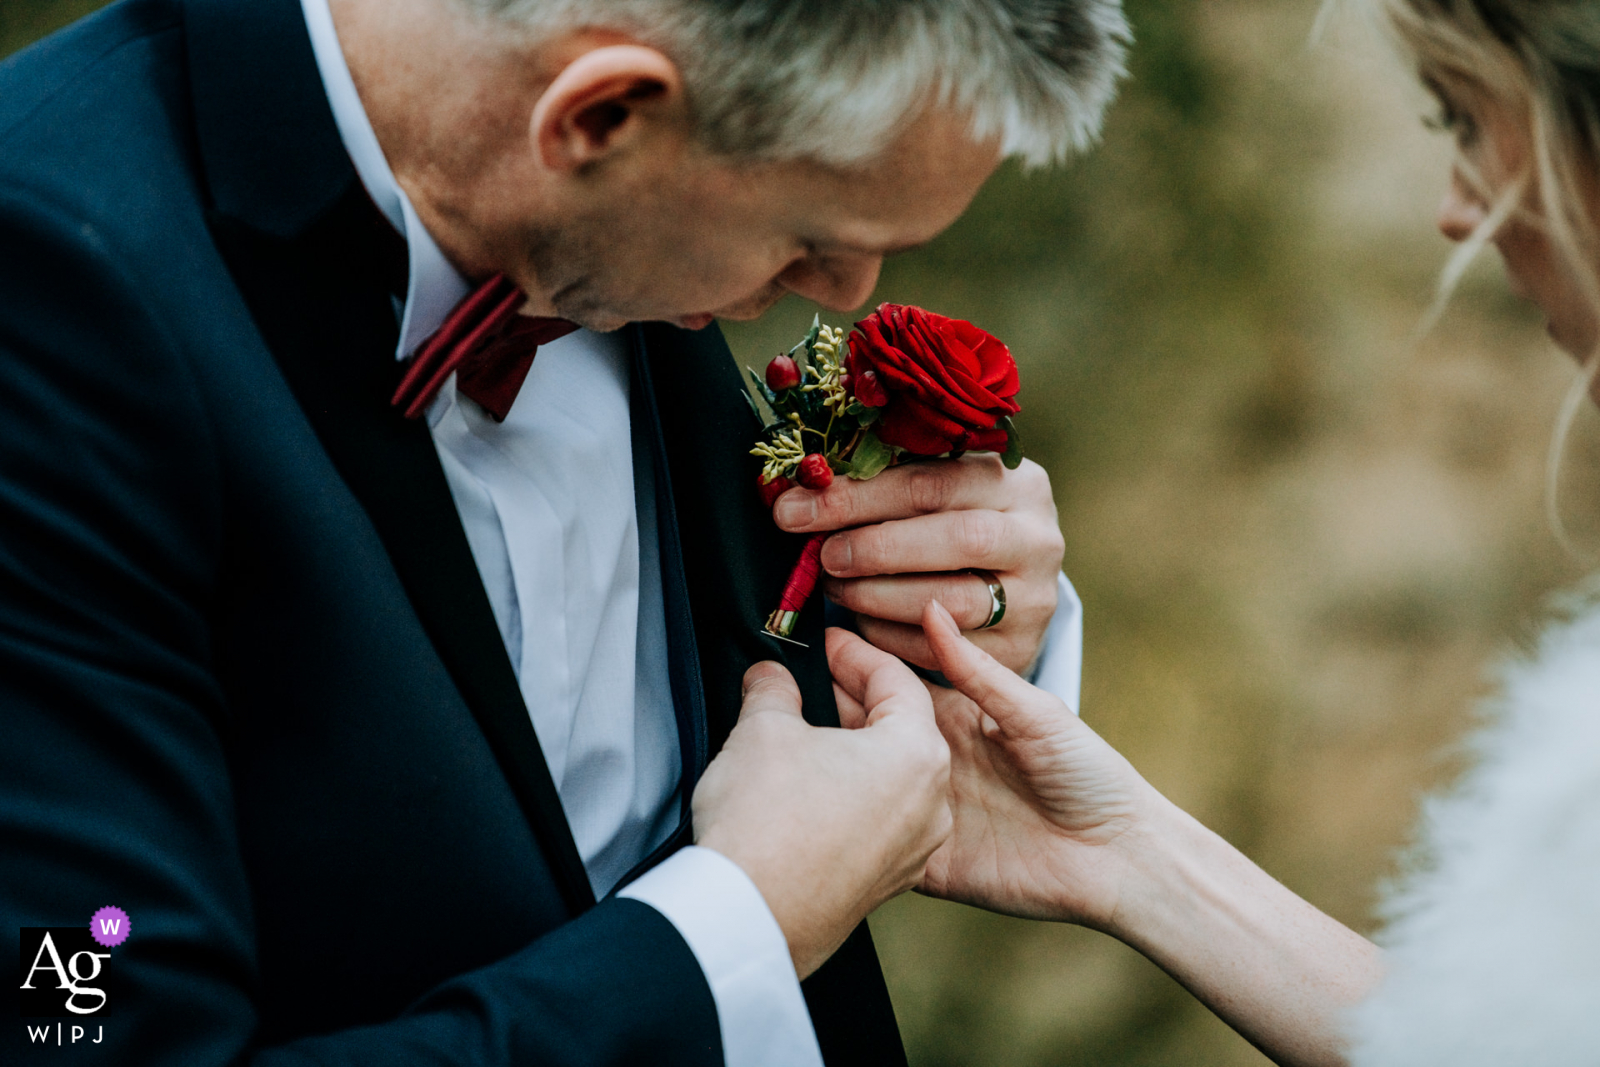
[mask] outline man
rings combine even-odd
[[[104,1037],[91,1054],[118,1062],[881,1063],[904,1059],[863,917],[914,882],[946,831],[943,742],[902,666],[881,656],[863,730],[839,731],[815,607],[787,648],[758,632],[802,532],[860,526],[828,541],[829,592],[886,652],[931,666],[916,620],[935,594],[971,629],[994,621],[984,569],[1007,588],[1010,611],[977,637],[1007,665],[1075,689],[1075,602],[1057,593],[1061,545],[1044,476],[970,456],[780,500],[774,522],[752,492],[751,423],[712,318],[755,316],[788,291],[843,310],[867,299],[883,255],[927,240],[954,220],[1005,152],[1043,158],[1087,139],[1111,90],[1125,29],[1111,2],[923,4],[725,4],[708,1],[128,0],[0,66],[0,917],[8,954],[21,928],[81,925],[102,904],[126,910],[132,934],[107,957]]]

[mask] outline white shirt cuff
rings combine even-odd
[[[1032,677],[1033,684],[1063,700],[1077,714],[1080,708],[1083,636],[1083,617],[1081,601],[1071,583],[1063,573],[1058,578],[1058,605],[1045,638],[1045,642]]]
[[[709,984],[717,1009],[726,1067],[822,1067],[821,1054],[784,935],[756,886],[739,866],[714,850],[691,846],[680,851],[616,894],[651,905],[673,924],[693,952]]]

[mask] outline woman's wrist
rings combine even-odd
[[[1299,1065],[1342,1064],[1342,1012],[1365,997],[1381,976],[1382,958],[1373,944],[1303,901],[1209,829],[1163,798],[1140,824],[1138,836],[1126,845],[1127,868],[1115,908],[1101,929],[1149,957],[1279,1063]]]
[[[1122,812],[1086,828],[1058,828],[1042,842],[1036,840],[1029,850],[1043,863],[1035,869],[1033,900],[999,909],[1022,917],[1082,925],[1135,944],[1141,930],[1153,921],[1166,891],[1179,882],[1172,869],[1176,853],[1182,848],[1187,816],[1136,774],[1127,800],[1116,805]]]
[[[1138,818],[1112,845],[1118,852],[1122,873],[1118,881],[1116,897],[1104,915],[1090,925],[1137,948],[1159,943],[1165,931],[1182,922],[1173,912],[1183,910],[1182,900],[1194,891],[1210,832],[1153,788],[1149,787]]]

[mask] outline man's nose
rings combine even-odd
[[[862,305],[870,296],[878,280],[882,259],[878,256],[831,256],[824,260],[807,258],[796,261],[777,276],[777,282],[788,290],[833,311],[849,311]]]
[[[1476,192],[1471,189],[1458,167],[1452,170],[1450,184],[1438,209],[1437,224],[1442,234],[1451,241],[1462,242],[1469,238],[1479,227],[1487,216],[1487,208]]]

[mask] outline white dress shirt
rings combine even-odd
[[[581,330],[542,346],[504,423],[497,423],[448,381],[425,415],[534,728],[593,888],[600,897],[673,831],[680,812],[680,751],[671,693],[652,486],[636,484],[629,409],[630,356],[622,337]],[[702,967],[715,1000],[728,1067],[820,1067],[820,1054],[783,934],[754,884],[737,865],[709,849],[689,848],[678,852],[618,894],[652,905],[676,926]],[[471,287],[443,256],[394,178],[348,71],[326,0],[301,0],[315,56],[344,145],[369,195],[409,244],[410,271],[396,358],[406,359],[433,333]],[[1082,631],[1077,597],[1063,578],[1061,604],[1040,666],[1039,681],[1076,707]]]

